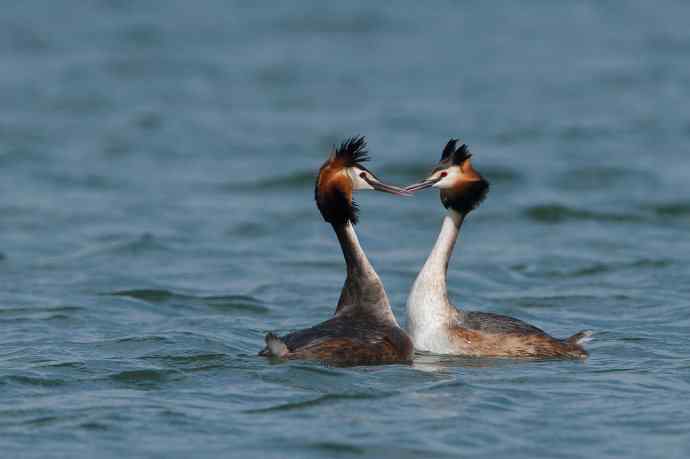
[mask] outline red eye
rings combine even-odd
[[[441,173],[440,176],[442,178],[446,177],[448,175],[447,172],[446,173],[445,171]]]

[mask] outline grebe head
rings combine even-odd
[[[411,193],[401,188],[384,183],[362,164],[370,159],[367,150],[366,140],[362,135],[348,139],[335,148],[327,160],[321,167],[315,185],[315,198],[318,207],[325,221],[335,224],[345,223],[349,221],[356,225],[358,218],[358,207],[352,196],[354,191],[371,190],[386,192],[401,196],[409,196]]]
[[[489,182],[480,175],[473,167],[470,159],[472,155],[465,143],[456,149],[458,139],[450,139],[443,150],[441,159],[428,178],[405,188],[409,193],[432,187],[439,188],[441,200],[444,206],[456,210],[462,214],[466,214],[478,207],[489,191]]]

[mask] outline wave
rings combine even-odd
[[[671,201],[669,202],[647,203],[640,204],[629,210],[615,211],[602,211],[579,208],[557,203],[551,203],[529,206],[523,211],[526,217],[539,223],[554,224],[570,221],[596,221],[612,223],[652,223],[659,219],[674,220],[684,220],[690,218],[690,201]]]
[[[244,413],[249,414],[258,414],[302,410],[326,404],[329,404],[345,400],[369,400],[385,398],[391,394],[379,394],[375,395],[364,393],[357,393],[355,394],[326,394],[311,400],[305,400],[280,404],[264,408],[245,410]]]
[[[163,303],[178,303],[199,306],[203,306],[222,311],[242,311],[258,313],[268,313],[270,310],[260,299],[247,295],[198,296],[181,294],[168,290],[162,289],[133,289],[131,290],[121,290],[108,293],[108,295],[125,297],[158,304]]]
[[[664,268],[670,266],[673,262],[668,259],[640,259],[628,262],[612,262],[608,263],[598,262],[590,263],[583,266],[571,269],[560,263],[559,266],[563,266],[563,268],[552,269],[548,268],[537,268],[536,265],[518,264],[511,266],[512,270],[528,275],[549,277],[556,278],[568,278],[583,277],[633,269],[642,269],[646,268],[655,269]],[[572,261],[569,265],[573,265]]]
[[[527,207],[524,214],[530,219],[540,223],[553,224],[574,220],[585,221],[599,221],[617,223],[637,223],[649,221],[644,216],[634,213],[623,213],[596,211],[575,208],[559,204],[546,204]]]
[[[183,373],[177,370],[165,369],[137,369],[135,370],[126,370],[114,373],[108,376],[111,380],[122,383],[135,384],[141,384],[160,383],[175,379],[180,379],[184,377]]]
[[[638,187],[643,185],[653,187],[656,183],[654,175],[644,171],[621,167],[595,166],[597,167],[582,167],[570,170],[561,175],[554,183],[555,186],[565,190],[576,191],[599,191],[614,188],[618,186],[629,186],[633,184]]]
[[[222,189],[228,191],[266,191],[287,190],[302,189],[314,186],[316,175],[316,170],[304,170],[297,171],[284,175],[271,176],[252,181],[244,181],[227,183],[222,186]]]
[[[685,218],[690,217],[690,201],[675,201],[671,202],[653,204],[646,206],[659,217],[672,218]]]
[[[52,387],[61,386],[66,384],[65,380],[57,378],[53,378],[37,376],[17,375],[9,375],[11,376],[6,376],[3,380],[23,385],[35,386]]]

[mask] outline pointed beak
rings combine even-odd
[[[426,179],[411,185],[405,187],[405,190],[411,193],[425,189],[431,187],[442,179],[442,176],[434,179]]]
[[[367,174],[363,179],[375,190],[378,191],[385,192],[400,196],[411,196],[412,194],[405,189],[392,185],[386,184],[375,178]]]

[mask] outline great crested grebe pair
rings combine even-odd
[[[472,166],[467,145],[457,146],[457,139],[452,139],[446,144],[439,162],[428,178],[405,188],[386,184],[363,165],[369,158],[364,137],[356,137],[347,140],[335,149],[320,169],[315,186],[315,200],[324,220],[333,226],[347,264],[347,275],[333,318],[314,326],[279,337],[271,333],[266,335],[266,346],[258,355],[290,359],[312,359],[335,365],[364,365],[412,362],[415,349],[434,353],[480,357],[532,358],[586,358],[588,354],[581,345],[592,335],[590,331],[582,331],[566,339],[556,339],[538,328],[517,319],[497,314],[462,310],[449,303],[447,289],[447,269],[460,229],[467,215],[479,205],[488,192],[489,184]],[[358,220],[358,209],[352,195],[358,190],[376,190],[404,196],[431,187],[439,188],[441,201],[447,210],[438,239],[414,283],[407,302],[407,332],[400,327],[392,311],[382,282],[360,246],[354,227]]]

